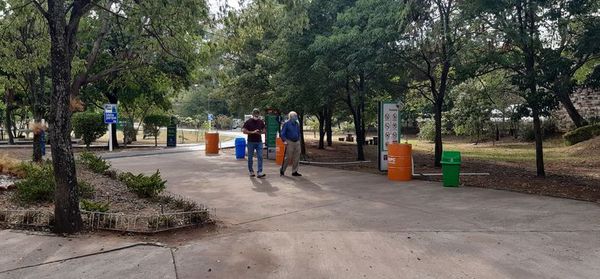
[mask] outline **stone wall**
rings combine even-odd
[[[588,119],[593,117],[600,118],[600,91],[585,88],[575,92],[571,95],[571,99],[574,105],[583,118]],[[558,110],[553,113],[553,115],[557,121],[558,128],[562,131],[567,131],[575,127],[571,119],[561,104]]]

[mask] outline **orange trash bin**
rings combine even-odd
[[[281,166],[282,165],[283,165],[285,154],[285,146],[282,139],[280,138],[276,138],[276,164]]]
[[[215,155],[219,154],[219,133],[214,133],[206,132],[205,135],[205,151],[206,155]]]
[[[393,143],[388,145],[388,179],[395,181],[408,181],[412,180],[412,145],[406,144]]]

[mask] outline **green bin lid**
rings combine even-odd
[[[441,163],[450,164],[460,164],[461,162],[461,155],[459,151],[444,151],[442,154],[442,158]]]

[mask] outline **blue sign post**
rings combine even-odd
[[[104,107],[104,124],[108,124],[109,146],[109,151],[113,151],[112,130],[112,125],[118,123],[118,115],[117,104],[105,104]]]

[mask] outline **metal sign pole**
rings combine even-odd
[[[109,151],[112,152],[113,150],[113,142],[112,129],[112,125],[114,124],[110,124],[108,125],[109,131],[108,133],[109,137]]]

